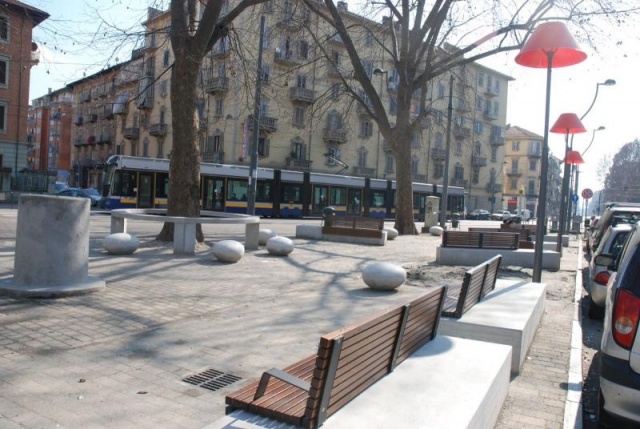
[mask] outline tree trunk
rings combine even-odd
[[[395,228],[400,235],[416,235],[418,232],[414,222],[413,205],[412,175],[411,164],[411,151],[401,147],[400,150],[393,149],[396,162],[396,197]],[[391,147],[398,147],[402,145],[394,145]],[[411,137],[404,137],[410,141]]]

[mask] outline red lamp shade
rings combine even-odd
[[[580,151],[578,151],[573,150],[568,152],[565,161],[568,164],[584,164],[584,161],[579,152]]]
[[[585,52],[580,49],[564,23],[560,22],[547,22],[539,25],[521,49],[515,60],[518,64],[529,67],[536,68],[545,68],[549,67],[549,60],[551,60],[550,67],[563,67],[577,64],[585,60],[587,56]],[[547,53],[552,53],[551,57]]]
[[[574,113],[562,113],[559,117],[555,123],[551,128],[550,131],[554,133],[571,134],[582,133],[587,131],[576,114]]]

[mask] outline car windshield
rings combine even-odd
[[[84,190],[90,195],[95,196],[100,196],[100,194],[97,189],[93,188],[88,188]]]

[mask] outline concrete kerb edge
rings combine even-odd
[[[578,235],[578,261],[576,269],[576,274],[574,298],[574,313],[572,323],[572,333],[571,342],[570,363],[567,384],[567,397],[565,402],[564,421],[563,427],[567,428],[582,429],[583,425],[582,410],[582,387],[583,383],[582,370],[582,338],[581,319],[582,275],[583,251],[581,237]]]

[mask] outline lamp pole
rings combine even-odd
[[[262,59],[265,21],[265,17],[261,15],[260,26],[260,34],[258,52],[257,73],[254,102],[253,132],[252,135],[252,145],[250,159],[250,165],[248,181],[247,202],[247,215],[255,215],[255,206],[257,187],[257,171],[259,151],[258,152],[259,137],[260,129],[259,131],[261,108],[261,93],[262,71]]]
[[[449,164],[450,158],[450,150],[451,132],[452,118],[453,104],[452,106],[454,77],[452,74],[450,77],[448,102],[447,113],[447,123],[445,149],[445,161],[443,175],[443,185],[440,216],[440,226],[444,229],[446,226],[446,214],[448,203]]]
[[[603,125],[592,131],[592,138],[589,144],[585,150],[580,154],[584,157],[585,154],[589,148],[590,148],[594,141],[595,137],[595,133],[598,131],[604,130],[605,128]],[[578,191],[579,187],[578,185],[579,181],[579,169],[577,165],[574,166],[575,170],[574,195],[578,195]],[[574,216],[577,215],[577,204],[576,202],[574,209]],[[585,211],[585,215],[586,217],[586,213]],[[585,116],[584,114],[583,117]]]
[[[378,125],[377,147],[376,162],[376,178],[379,178],[379,167],[380,151],[381,150],[380,139],[381,133]],[[374,75],[388,75],[388,71],[381,68],[376,68],[372,71]],[[383,84],[383,79],[381,79],[380,84],[379,95],[382,102]]]

